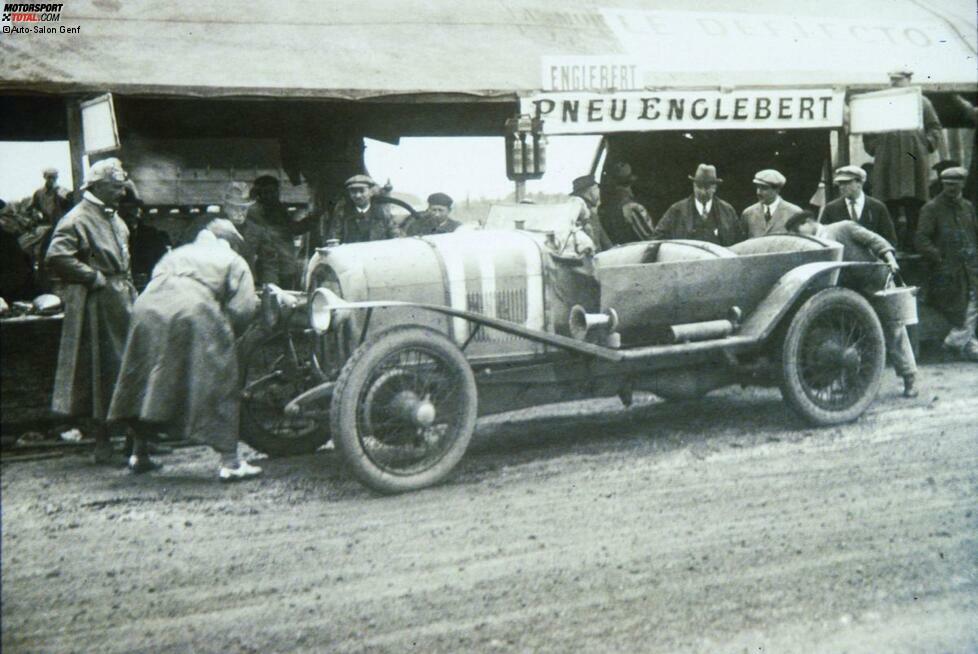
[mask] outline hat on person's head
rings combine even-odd
[[[932,169],[939,175],[945,170],[952,167],[957,167],[961,165],[958,161],[954,160],[941,160],[932,166]]]
[[[717,177],[716,166],[700,163],[694,175],[688,177],[692,182],[699,184],[718,184],[723,182],[723,179]]]
[[[866,171],[859,166],[851,165],[847,165],[836,169],[833,180],[833,182],[837,184],[852,181],[859,181],[864,183],[866,181],[867,175]]]
[[[371,188],[377,186],[376,182],[368,175],[364,174],[359,174],[351,177],[344,182],[344,187],[348,189],[357,186],[362,186],[367,188]]]
[[[618,184],[629,184],[637,179],[637,176],[633,175],[631,166],[626,162],[619,161],[613,164],[610,171],[610,175],[613,181]]]
[[[223,204],[240,207],[247,207],[253,205],[254,201],[251,197],[247,184],[239,181],[232,181],[226,187],[223,198]]]
[[[940,173],[940,181],[954,181],[963,182],[967,179],[968,173],[966,168],[959,166],[955,166],[946,169]]]
[[[580,193],[589,189],[597,184],[592,174],[576,177],[572,182],[572,193]]]
[[[753,180],[753,184],[756,185],[775,188],[780,188],[784,186],[787,180],[779,171],[772,169],[766,169],[756,173]]]
[[[86,189],[92,185],[100,181],[110,181],[123,182],[127,180],[128,176],[119,159],[113,157],[98,161],[90,166],[85,175],[84,182],[81,188]]]
[[[429,206],[435,205],[438,206],[442,206],[450,209],[452,207],[453,201],[449,195],[439,192],[428,195],[427,202]]]
[[[914,72],[905,67],[893,69],[888,74],[889,79],[902,78],[911,78]]]
[[[47,167],[42,172],[42,177],[56,177],[59,175],[59,171],[55,168],[51,167]]]

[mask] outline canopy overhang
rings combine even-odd
[[[66,2],[55,27],[80,27],[78,34],[5,34],[0,41],[0,90],[68,94],[110,91],[119,95],[201,97],[259,97],[381,101],[506,102],[541,90],[540,62],[543,57],[629,55],[643,60],[645,88],[819,87],[876,88],[887,85],[887,70],[909,67],[925,90],[974,90],[978,84],[978,45],[974,0],[863,0],[855,13],[851,2],[838,0],[756,0],[748,6],[735,0],[700,0],[692,12],[687,0],[659,0],[652,11],[640,0],[567,0],[557,6],[535,0],[502,0],[491,3],[444,0],[362,0],[358,2],[205,1],[189,3],[161,3],[150,0],[77,0]]]

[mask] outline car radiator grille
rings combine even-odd
[[[467,294],[467,310],[473,312],[519,324],[525,326],[527,319],[526,289],[517,289],[499,290],[492,292],[472,292]],[[518,341],[522,338],[491,329],[481,329],[474,340],[484,342]]]

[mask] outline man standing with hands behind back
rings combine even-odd
[[[91,419],[96,442],[95,463],[109,463],[113,457],[105,420],[116,381],[126,340],[132,306],[136,294],[131,275],[128,245],[129,231],[114,209],[125,194],[127,175],[118,159],[110,158],[92,164],[86,175],[82,200],[57,225],[46,255],[46,263],[65,283],[65,310],[52,405],[55,414]]]

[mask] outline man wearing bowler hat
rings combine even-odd
[[[867,195],[862,189],[867,177],[866,173],[860,166],[848,165],[837,169],[833,180],[840,190],[840,197],[826,204],[821,217],[821,223],[828,224],[848,220],[853,221],[883,237],[893,246],[897,246],[897,237],[889,211],[884,203]]]
[[[723,180],[717,177],[715,165],[699,164],[694,175],[688,176],[693,184],[693,194],[669,207],[657,225],[652,237],[657,240],[664,239],[689,239],[705,241],[728,246],[746,239],[746,230],[743,223],[732,206],[715,195],[718,187]]]
[[[461,226],[460,222],[451,218],[451,212],[453,201],[451,197],[443,192],[430,194],[427,200],[429,208],[416,219],[410,221],[404,230],[407,236],[421,236],[451,233]]]
[[[965,360],[978,361],[978,340],[975,335],[978,324],[978,226],[974,205],[962,196],[968,170],[962,167],[952,167],[941,172],[942,192],[921,209],[919,225],[915,241],[916,249],[931,265],[932,274],[928,288],[928,301],[941,311],[952,327],[942,344],[946,350]]]
[[[629,242],[650,240],[652,236],[653,226],[647,210],[635,200],[631,185],[637,178],[632,172],[630,164],[620,161],[614,163],[606,173],[606,178],[612,188],[608,190],[601,204],[601,223],[605,232],[613,243],[620,244]]]
[[[783,199],[780,194],[782,189],[786,183],[786,178],[779,171],[772,169],[765,169],[755,174],[753,181],[759,201],[745,209],[742,214],[742,219],[746,227],[748,239],[771,234],[786,233],[786,221],[793,216],[802,212],[801,208]]]
[[[326,233],[328,239],[335,239],[343,243],[353,243],[396,238],[398,234],[386,205],[373,201],[378,192],[378,186],[372,178],[364,174],[357,174],[345,181],[346,198],[337,204],[333,213],[331,223]]]

